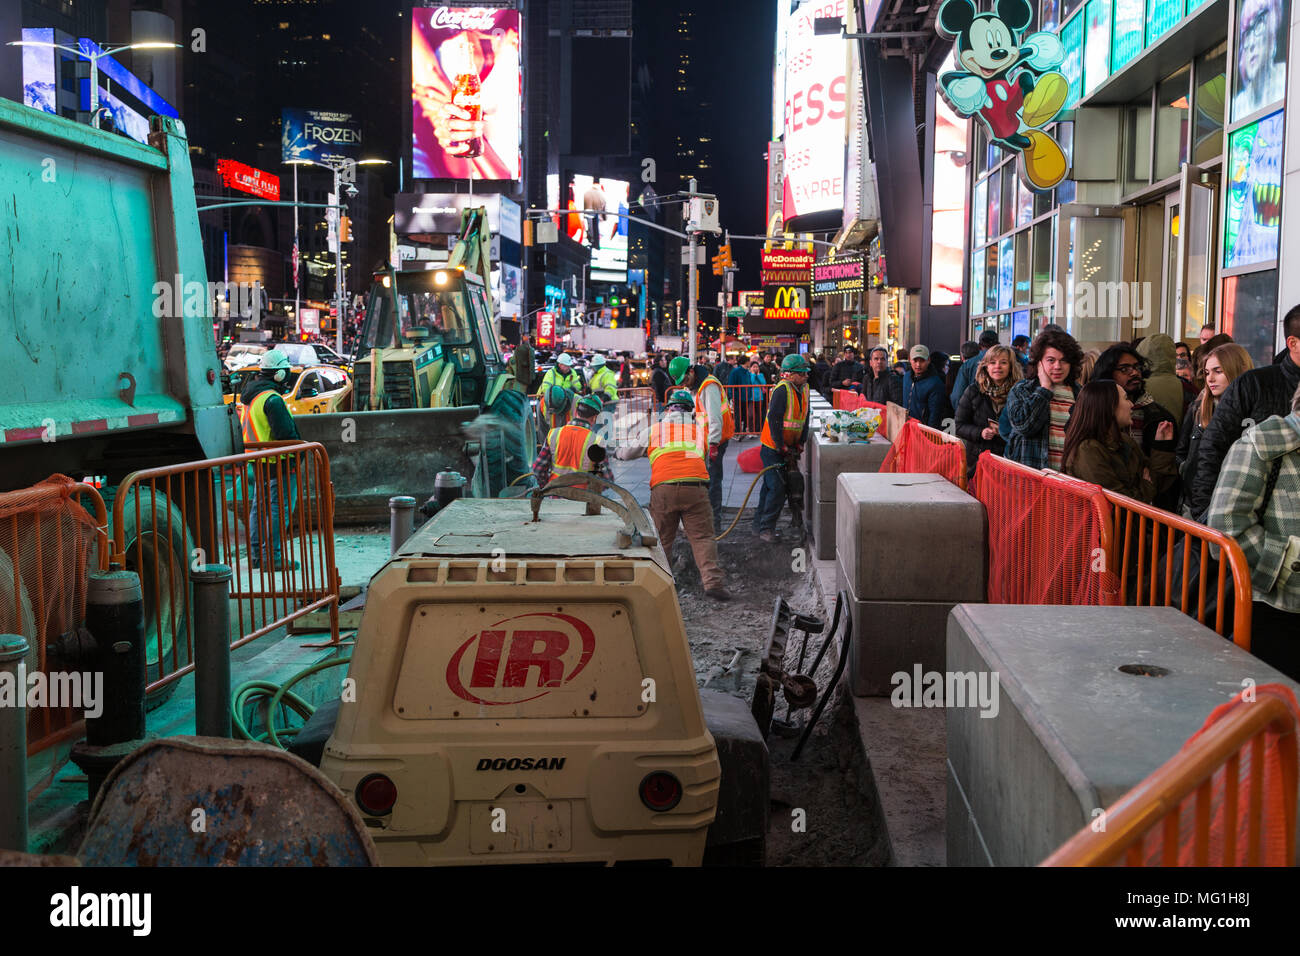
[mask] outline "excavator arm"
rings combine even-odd
[[[490,236],[484,206],[465,209],[462,214],[462,222],[457,240],[451,251],[448,262],[449,268],[463,267],[479,276],[483,281],[485,289],[491,289],[490,244]]]

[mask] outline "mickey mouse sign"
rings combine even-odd
[[[945,0],[938,14],[938,32],[955,43],[955,61],[962,69],[939,76],[939,85],[945,100],[960,116],[980,118],[994,142],[1021,155],[1021,176],[1036,191],[1049,191],[1065,178],[1069,166],[1061,146],[1040,128],[1055,120],[1068,95],[1068,80],[1056,69],[1064,60],[1064,48],[1053,33],[1040,32],[1021,37],[1034,12],[1029,0],[996,0],[993,13],[978,13],[972,0]]]

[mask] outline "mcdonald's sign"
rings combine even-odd
[[[765,287],[764,292],[764,319],[773,320],[793,320],[800,325],[807,322],[810,317],[811,288],[807,285],[781,285]]]

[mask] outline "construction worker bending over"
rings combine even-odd
[[[651,466],[650,512],[665,553],[671,555],[679,524],[685,529],[707,596],[717,601],[730,601],[731,595],[724,585],[724,576],[718,563],[711,508],[709,502],[706,439],[703,427],[692,419],[696,399],[687,388],[669,392],[665,411],[649,430],[648,449]],[[647,449],[625,446],[618,450],[619,459],[638,458]]]
[[[785,357],[781,365],[782,381],[771,390],[768,412],[761,431],[760,461],[763,467],[783,465],[790,460],[798,461],[808,434],[809,401],[808,376],[810,368],[802,355],[792,354]],[[777,467],[765,472],[753,527],[760,540],[769,543],[776,541],[775,526],[787,498],[785,467]]]
[[[539,486],[546,486],[553,476],[577,472],[592,472],[594,465],[589,454],[591,447],[601,444],[595,430],[597,417],[603,408],[602,402],[596,396],[586,396],[577,403],[576,417],[573,422],[551,430],[532,467],[533,473]],[[613,476],[606,458],[602,458],[601,463],[595,473],[613,482]]]
[[[271,349],[262,356],[258,374],[247,383],[241,393],[240,416],[245,443],[301,439],[291,414],[280,394],[289,388],[291,368],[287,357],[282,351]],[[269,459],[255,468],[249,518],[250,564],[257,569],[265,562],[273,570],[292,570],[298,568],[298,561],[285,562],[282,557],[281,529],[289,521],[281,509],[281,478],[288,484],[290,511],[296,501],[296,483],[285,458]],[[264,525],[269,525],[271,549],[269,554],[262,552]]]
[[[588,381],[588,385],[591,395],[599,397],[604,403],[612,404],[618,402],[618,393],[617,376],[608,366],[605,356],[597,353],[592,360],[593,371]]]
[[[544,421],[544,426],[548,431],[563,426],[569,422],[573,407],[574,394],[562,386],[558,385],[553,385],[542,389],[539,399],[540,410]]]

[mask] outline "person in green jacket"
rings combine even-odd
[[[591,395],[598,397],[607,404],[614,403],[618,401],[618,394],[617,375],[607,366],[605,355],[597,354],[592,358],[591,365],[593,370],[588,381],[588,385]]]
[[[1174,452],[1174,430],[1172,422],[1162,421],[1158,427],[1150,456],[1146,455],[1130,435],[1133,405],[1124,389],[1111,379],[1089,381],[1078,393],[1066,431],[1063,458],[1064,473],[1149,504],[1178,477]]]

